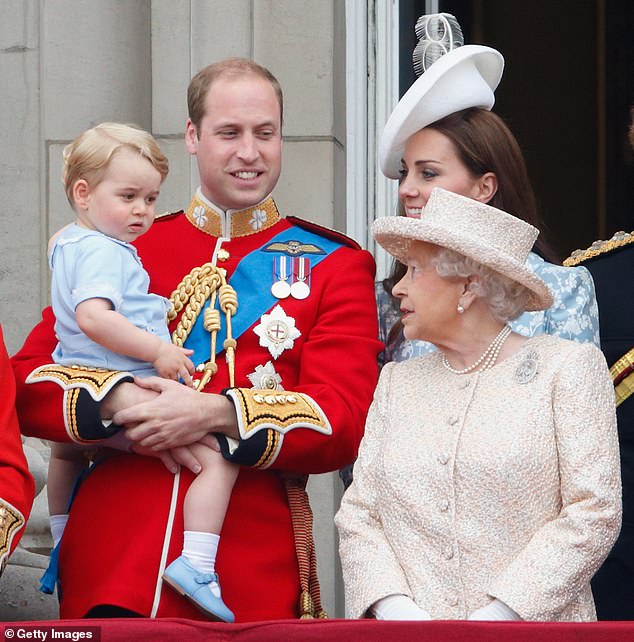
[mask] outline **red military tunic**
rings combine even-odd
[[[242,438],[230,459],[242,464],[222,531],[217,564],[225,602],[235,612],[237,622],[297,617],[299,589],[298,566],[287,496],[280,472],[319,473],[335,470],[354,459],[377,378],[376,356],[380,348],[373,291],[374,263],[370,255],[339,235],[301,222],[280,218],[272,198],[247,211],[219,213],[196,195],[188,210],[159,219],[137,244],[144,266],[151,276],[151,291],[168,297],[189,271],[210,261],[227,270],[227,280],[236,287],[239,307],[234,320],[234,329],[244,308],[256,309],[239,335],[235,357],[235,384],[241,400],[235,399]],[[61,617],[80,617],[97,604],[112,604],[149,616],[203,618],[192,606],[159,580],[164,566],[180,554],[182,546],[183,498],[192,477],[187,470],[174,477],[156,459],[121,453],[98,464],[81,487],[73,505],[60,552]],[[52,313],[48,309],[14,361],[18,388],[18,408],[24,433],[60,441],[83,441],[91,436],[87,418],[95,406],[67,390],[63,402],[61,388],[54,382],[22,383],[35,368],[49,361],[54,345]],[[252,305],[271,291],[275,256],[299,251],[289,239],[302,238],[308,226],[314,243],[303,245],[314,265],[310,271],[310,295],[304,300],[288,297],[261,311]],[[252,398],[249,389],[268,385],[257,381],[257,373],[272,367],[287,397],[294,392],[316,411],[314,417],[278,420],[276,416],[251,422]],[[279,305],[288,328],[297,330],[275,358],[264,330],[274,331],[264,316]],[[218,371],[204,390],[218,393],[230,385],[223,352],[217,356]],[[235,269],[241,261],[256,258],[268,268],[248,271],[239,281]],[[330,251],[319,254],[321,247],[332,244]],[[282,234],[287,245],[274,243]]]
[[[29,516],[34,496],[34,484],[23,452],[19,427],[15,407],[15,381],[5,346],[1,328],[0,329],[0,387],[2,391],[0,398],[0,574],[4,568],[9,556],[16,546],[24,531],[24,527]]]

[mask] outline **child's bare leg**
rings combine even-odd
[[[165,570],[164,577],[170,585],[214,619],[230,622],[234,622],[234,615],[222,600],[218,577],[215,573],[215,562],[222,526],[233,487],[238,474],[238,467],[226,461],[220,453],[203,444],[197,443],[190,446],[192,453],[203,468],[188,489],[184,503],[184,537],[182,555],[171,563]]]
[[[51,456],[48,469],[47,490],[50,524],[54,547],[60,540],[68,518],[68,506],[74,483],[86,464],[81,448],[69,443],[53,443],[51,447]]]
[[[202,466],[202,470],[196,477],[188,489],[184,503],[184,530],[220,534],[230,498],[238,473],[238,466],[226,461],[220,453],[203,444],[195,443],[190,446],[191,451]]]

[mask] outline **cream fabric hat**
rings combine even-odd
[[[525,262],[539,233],[532,225],[505,212],[491,206],[440,188],[433,188],[420,220],[395,215],[374,220],[372,231],[377,242],[399,261],[406,262],[410,244],[415,240],[425,241],[454,251],[470,258],[523,285],[533,293],[526,310],[547,310],[553,303],[552,295],[548,287]]]
[[[382,173],[389,178],[398,179],[401,163],[407,141],[412,134],[440,119],[460,110],[472,107],[479,107],[490,110],[495,102],[494,91],[500,82],[504,66],[504,58],[496,49],[478,45],[465,45],[456,48],[443,55],[418,78],[400,100],[386,123],[379,145],[379,162]]]

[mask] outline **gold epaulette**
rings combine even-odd
[[[563,263],[564,266],[569,267],[575,266],[580,264],[587,260],[606,253],[618,248],[634,243],[634,233],[627,233],[623,231],[619,231],[612,236],[612,238],[606,241],[602,240],[598,240],[592,243],[590,247],[584,250],[575,250]]]

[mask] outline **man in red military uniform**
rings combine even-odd
[[[4,569],[8,558],[19,542],[30,513],[34,495],[34,484],[23,452],[19,427],[15,407],[15,379],[4,343],[3,335],[0,328],[0,385],[2,392],[0,396],[0,574]]]
[[[160,218],[136,245],[151,279],[151,291],[173,298],[176,314],[171,327],[175,341],[193,349],[203,393],[159,377],[131,384],[113,373],[43,366],[48,363],[55,344],[52,313],[48,309],[13,362],[18,382],[18,407],[24,432],[59,441],[89,442],[107,437],[121,424],[137,453],[160,449],[182,462],[192,462],[187,445],[216,433],[224,457],[241,466],[223,527],[217,561],[223,596],[239,622],[320,614],[314,579],[314,556],[303,487],[306,474],[336,470],[355,457],[377,377],[376,358],[379,348],[373,290],[374,264],[370,255],[344,236],[297,219],[282,218],[270,196],[281,171],[282,94],[276,79],[265,69],[244,59],[231,59],[205,68],[189,83],[186,145],[197,160],[201,184],[187,210]],[[156,458],[121,451],[99,461],[77,492],[59,553],[62,617],[132,614],[200,618],[200,613],[161,580],[164,568],[180,554],[183,543],[182,503],[193,474],[184,467],[174,475]],[[106,396],[100,405],[92,400]]]

